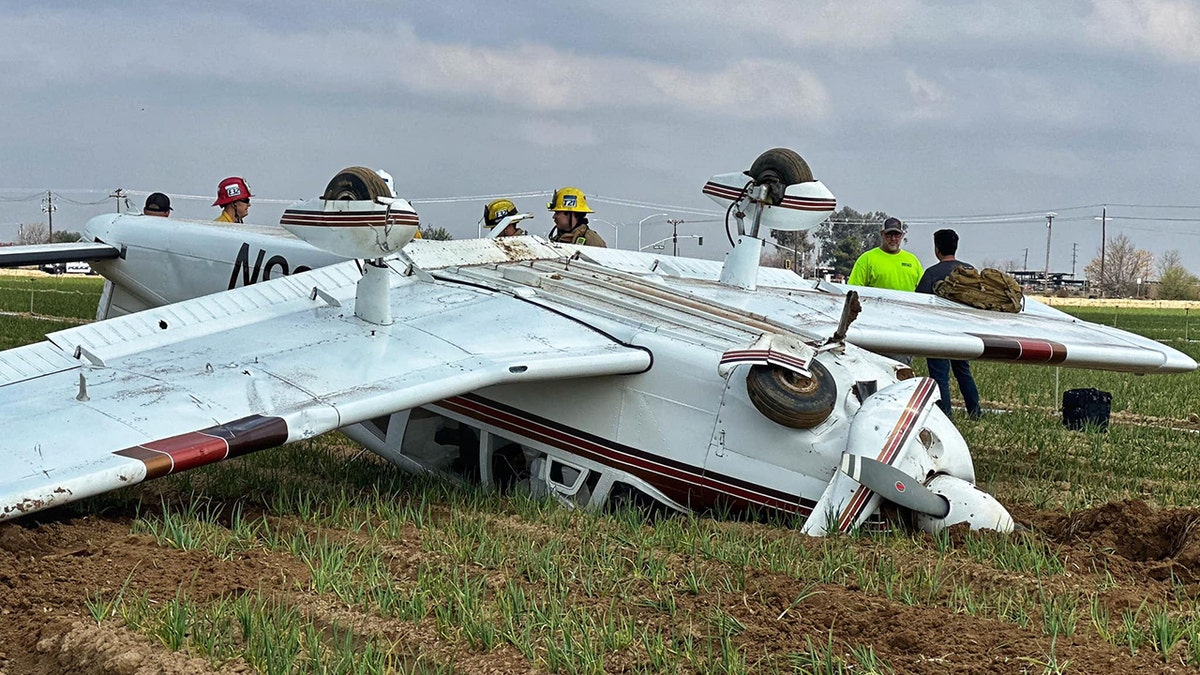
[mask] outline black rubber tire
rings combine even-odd
[[[346,168],[337,174],[328,184],[323,195],[324,200],[374,201],[378,197],[391,197],[392,193],[382,178],[373,170],[366,167],[357,166]]]
[[[837,397],[837,389],[835,379],[820,362],[813,361],[810,367],[812,378],[806,378],[783,367],[755,365],[751,367],[746,382],[749,398],[757,410],[769,419],[784,426],[800,429],[812,428],[825,421],[833,411]]]
[[[776,181],[786,186],[798,183],[811,182],[814,178],[810,168],[802,157],[794,151],[786,148],[774,148],[764,152],[755,160],[747,174],[757,182]]]

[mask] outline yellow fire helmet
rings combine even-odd
[[[560,211],[586,213],[594,212],[588,207],[584,193],[577,188],[571,187],[564,187],[559,189],[555,192],[551,201],[547,206],[548,210],[557,212]]]
[[[497,199],[485,205],[483,215],[484,225],[489,229],[493,228],[504,218],[518,212],[513,202],[507,199]]]

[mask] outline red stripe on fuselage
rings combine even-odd
[[[936,388],[936,383],[928,378],[923,378],[910,398],[876,458],[880,462],[891,464],[911,437],[917,420]],[[860,485],[856,490],[839,519],[839,530],[846,533],[860,516],[868,501],[872,491]]]
[[[703,472],[697,467],[655,456],[624,446],[602,442],[583,433],[556,427],[515,410],[471,395],[446,399],[435,404],[463,415],[617,469],[626,471],[641,478],[678,502],[699,508],[712,507],[721,496],[746,505],[758,505],[808,516],[814,503],[799,496],[773,490],[718,474]]]

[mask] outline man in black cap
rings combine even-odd
[[[901,249],[905,228],[898,218],[890,217],[883,222],[880,235],[880,246],[866,251],[856,260],[847,284],[907,291],[914,290],[922,274],[922,267],[918,258],[911,253]]]
[[[894,217],[888,217],[881,226],[880,237],[880,245],[861,254],[855,263],[846,284],[912,292],[915,288],[922,274],[922,267],[918,258],[912,253],[901,248],[906,229],[901,221]],[[884,354],[889,357],[911,367],[912,355]]]
[[[149,195],[146,200],[143,210],[143,215],[162,217],[169,217],[172,210],[169,197],[164,193],[156,192]]]
[[[927,364],[930,377],[937,382],[940,393],[938,404],[947,417],[951,417],[950,375],[952,371],[957,382],[969,417],[977,420],[982,414],[978,390],[968,361],[932,358],[927,358]],[[935,256],[939,262],[925,270],[916,288],[916,292],[934,294],[936,284],[950,275],[954,268],[961,266],[973,269],[973,266],[956,258],[959,241],[959,237],[953,229],[941,229],[933,234]]]

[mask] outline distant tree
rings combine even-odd
[[[49,232],[47,223],[27,223],[20,226],[17,243],[20,245],[26,245],[43,244],[49,242]]]
[[[791,257],[788,252],[769,246],[763,248],[760,258],[760,265],[764,267],[787,269],[791,269]]]
[[[1138,279],[1147,280],[1153,268],[1154,258],[1150,252],[1137,248],[1126,235],[1122,234],[1108,239],[1104,264],[1104,272],[1101,276],[1101,260],[1098,255],[1085,267],[1085,274],[1092,288],[1100,291],[1103,295],[1120,297],[1134,295],[1137,291]]]
[[[1178,250],[1170,250],[1161,255],[1157,266],[1159,277],[1158,298],[1168,300],[1196,300],[1198,296],[1197,287],[1200,281],[1197,277],[1189,272],[1182,264],[1182,260]]]
[[[780,247],[767,246],[763,253],[762,264],[774,267],[784,267],[795,270],[799,274],[803,274],[805,265],[815,247],[814,243],[810,240],[808,231],[787,231],[771,230],[771,236]],[[774,262],[767,262],[768,259]]]
[[[422,238],[429,240],[443,241],[452,240],[453,236],[443,227],[435,227],[431,225],[424,227],[420,229]]]
[[[845,205],[829,217],[827,225],[818,232],[816,236],[821,245],[820,263],[832,267],[837,273],[848,276],[856,259],[862,253],[878,244],[878,234],[883,221],[889,217],[887,213],[880,211],[861,213]]]
[[[75,231],[56,231],[52,234],[51,239],[52,243],[68,243],[77,242],[82,239],[82,233]]]

